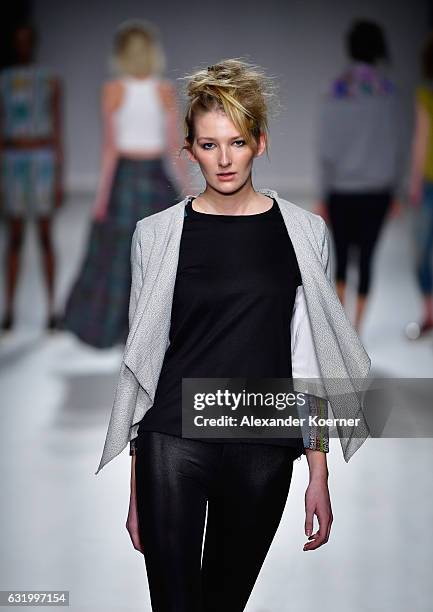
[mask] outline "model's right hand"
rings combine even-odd
[[[126,523],[126,527],[131,538],[134,548],[144,554],[140,539],[136,496],[135,477],[135,457],[133,455],[131,465],[131,491],[129,509]]]

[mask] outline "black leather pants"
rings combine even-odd
[[[245,607],[281,519],[290,486],[293,466],[293,456],[290,448],[276,445],[241,443],[219,443],[186,439],[158,432],[142,431],[137,441],[136,472],[137,502],[141,542],[143,546],[153,612],[242,612]],[[208,514],[206,522],[206,505],[208,501]]]

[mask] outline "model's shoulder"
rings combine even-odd
[[[295,203],[291,201],[281,198],[279,198],[280,205],[289,213],[295,216],[299,223],[307,225],[319,234],[323,232],[325,223],[323,218],[319,215],[310,211]]]
[[[147,216],[137,222],[137,226],[142,232],[147,231],[155,229],[161,229],[162,227],[167,225],[176,214],[180,214],[181,210],[183,209],[185,204],[185,200],[181,201],[153,214]]]

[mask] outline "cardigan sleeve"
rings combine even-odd
[[[325,222],[321,216],[320,219],[322,224],[323,232],[321,250],[321,256],[324,269],[326,274],[328,278],[331,283],[333,282],[333,275],[331,257],[331,249],[329,231]]]
[[[131,266],[131,285],[128,316],[129,320],[129,328],[131,328],[132,322],[136,309],[141,289],[143,282],[141,248],[139,236],[139,229],[136,225],[131,242],[131,252],[130,256]],[[134,438],[130,442],[130,449],[129,453],[131,456],[136,454],[136,442]]]
[[[131,285],[128,316],[129,322],[129,327],[131,327],[132,321],[137,305],[143,281],[142,275],[141,248],[139,236],[139,228],[136,226],[132,237],[131,244],[130,260],[131,264]]]
[[[321,374],[316,354],[303,286],[297,286],[293,313],[291,322],[292,364],[292,377],[308,379],[313,378],[320,378]],[[329,453],[329,438],[328,427],[309,425],[304,436],[304,447]],[[313,395],[309,394],[306,397],[309,416],[327,417],[327,400]]]

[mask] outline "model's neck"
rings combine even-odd
[[[250,179],[238,191],[228,194],[222,193],[207,185],[205,190],[196,199],[194,206],[195,209],[204,212],[215,214],[230,214],[237,215],[261,213],[266,205],[266,196],[254,190]]]

